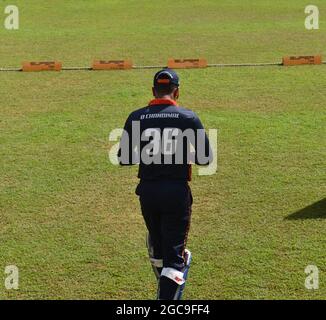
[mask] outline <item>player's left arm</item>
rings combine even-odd
[[[136,149],[135,151],[135,147],[132,145],[132,119],[131,114],[126,121],[124,126],[123,133],[121,137],[120,143],[118,151],[118,158],[119,164],[123,166],[127,166],[134,165],[138,163],[138,154]]]

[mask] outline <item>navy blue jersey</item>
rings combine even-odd
[[[119,149],[118,157],[120,165],[131,165],[139,163],[139,168],[138,177],[143,180],[191,180],[191,163],[195,163],[201,165],[208,165],[212,160],[212,154],[208,138],[201,122],[197,115],[192,111],[178,106],[173,100],[165,99],[153,99],[148,106],[137,110],[131,113],[126,121]]]

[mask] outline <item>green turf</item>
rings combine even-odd
[[[121,168],[111,165],[108,159],[109,147],[108,134],[113,128],[121,127],[130,111],[146,104],[149,99],[153,69],[110,72],[14,73],[0,73],[0,244],[0,275],[8,264],[18,265],[20,272],[20,290],[12,292],[0,287],[0,298],[9,299],[152,299],[155,295],[155,281],[147,258],[144,243],[145,229],[134,192],[137,168]],[[301,67],[232,68],[179,71],[182,83],[180,104],[197,111],[207,128],[218,128],[219,169],[215,176],[204,177],[195,175],[191,184],[194,196],[193,217],[189,242],[194,258],[185,295],[185,299],[326,299],[325,238],[325,202],[315,215],[312,210],[298,211],[325,198],[325,103],[326,65]],[[59,59],[66,65],[89,65],[93,58],[132,58],[138,64],[165,63],[168,57],[207,57],[210,62],[252,62],[279,61],[283,55],[325,53],[326,34],[322,20],[319,31],[304,30],[304,1],[166,1],[162,2],[144,1],[30,1],[14,1],[21,8],[21,29],[17,31],[0,30],[0,66],[19,66],[22,60]],[[320,270],[320,289],[313,292],[304,288],[305,266],[316,264]],[[170,12],[173,21],[158,18],[164,12]],[[322,1],[315,1],[321,12],[326,11],[326,4]],[[0,1],[0,9],[11,1]]]

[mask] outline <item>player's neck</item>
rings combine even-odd
[[[156,99],[160,99],[171,100],[176,101],[176,100],[173,96],[169,95],[164,95],[162,96],[155,96]]]

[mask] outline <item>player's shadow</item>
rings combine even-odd
[[[326,198],[323,199],[295,212],[291,214],[284,219],[288,220],[309,219],[325,219],[326,217]]]

